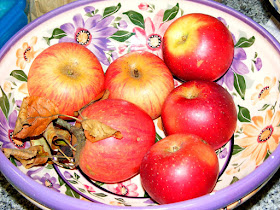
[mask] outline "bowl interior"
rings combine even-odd
[[[216,152],[220,163],[220,177],[214,190],[210,195],[202,197],[203,203],[196,199],[182,202],[181,206],[202,205],[220,208],[230,204],[253,191],[267,180],[277,168],[277,163],[269,164],[271,156],[276,157],[280,152],[278,147],[280,131],[280,114],[278,101],[279,93],[279,84],[280,48],[278,42],[260,26],[241,14],[217,3],[208,1],[151,1],[145,3],[138,1],[84,1],[72,3],[57,9],[35,20],[14,36],[2,49],[0,55],[1,90],[0,129],[0,141],[3,148],[16,148],[10,137],[13,131],[17,114],[23,98],[28,96],[27,85],[27,75],[33,60],[41,51],[58,42],[77,42],[77,35],[81,33],[91,34],[84,45],[95,53],[105,71],[113,60],[131,51],[138,50],[147,50],[162,58],[161,44],[153,47],[147,44],[147,40],[156,35],[160,42],[166,29],[171,22],[185,14],[192,13],[203,13],[211,15],[221,20],[231,32],[235,43],[235,53],[233,62],[230,68],[224,76],[216,82],[228,90],[234,99],[238,113],[238,121],[236,130],[231,141]],[[112,205],[140,207],[153,206],[157,209],[157,204],[148,197],[141,186],[139,175],[125,182],[116,184],[106,184],[90,180],[79,170],[71,170],[51,165],[26,169],[13,158],[12,163],[23,173],[18,176],[29,177],[30,185],[35,182],[42,186],[48,185],[53,190],[51,194],[58,195],[54,192],[76,198],[72,205],[89,205],[77,200],[87,200]],[[160,126],[160,119],[155,119],[155,124],[158,138],[164,138],[165,135]],[[1,171],[14,167],[7,158],[5,167],[1,162]],[[43,200],[43,195],[35,198],[47,206],[54,205]],[[17,184],[7,173],[6,177],[17,187]],[[20,189],[31,198],[29,189]],[[214,200],[222,198],[221,192],[228,198],[222,201]],[[254,179],[254,173],[261,173],[259,179]],[[27,142],[20,147],[27,148],[31,144]],[[174,80],[176,86],[180,85],[180,81]],[[249,180],[241,186],[241,180]],[[126,189],[125,194],[119,189]],[[210,204],[210,200],[218,202]],[[263,173],[259,170],[269,170]],[[240,193],[234,194],[234,189]],[[174,204],[169,207],[179,207]]]

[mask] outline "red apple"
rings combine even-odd
[[[75,43],[59,43],[49,47],[40,53],[34,60],[29,70],[27,86],[28,86],[28,91],[31,96],[39,96],[44,97],[56,103],[59,109],[59,113],[72,116],[76,110],[77,111],[92,100],[96,98],[104,89],[104,73],[101,64],[93,53],[85,47]]]
[[[82,116],[92,119],[98,120],[107,125],[121,132],[122,136],[122,139],[116,139],[115,137],[111,137],[93,143],[87,139],[85,145],[80,154],[80,169],[93,180],[108,183],[114,183],[126,180],[139,173],[140,164],[143,157],[148,150],[155,142],[155,127],[153,121],[149,115],[137,106],[127,101],[119,99],[106,99],[95,103],[86,108],[82,113]]]
[[[199,137],[192,134],[173,134],[165,138],[153,145],[143,158],[140,169],[140,176],[143,187],[152,199],[153,199],[160,204],[172,203],[187,200],[201,196],[211,192],[215,185],[218,177],[219,169],[218,159],[213,148]]]
[[[174,83],[172,74],[161,59],[152,53],[142,51],[144,52],[132,52],[120,57],[111,63],[105,74],[105,88],[109,90],[110,94],[109,98],[117,98],[129,101],[139,106],[145,111],[154,119],[160,116],[162,106],[166,97],[174,88]]]
[[[230,32],[224,24],[216,18],[205,14],[196,13],[192,13],[183,16],[174,21],[168,28],[165,33],[163,39],[163,57],[166,64],[174,75],[178,78],[185,81],[198,79],[214,81],[221,77],[228,69],[232,63],[234,52],[234,43]]]
[[[214,149],[218,149],[229,141],[235,130],[237,122],[237,111],[232,97],[226,89],[214,82],[210,81],[202,81],[196,80],[184,83],[173,90],[167,98],[163,106],[162,113],[162,121],[165,132],[169,135],[177,133],[190,133],[198,135],[210,144]]]

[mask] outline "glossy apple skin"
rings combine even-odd
[[[214,82],[210,81],[203,81],[195,80],[184,83],[173,90],[167,98],[163,106],[162,115],[162,121],[165,132],[169,135],[177,133],[190,133],[198,135],[206,141],[216,150],[228,142],[232,136],[235,130],[237,122],[237,111],[232,97],[226,89]]]
[[[153,199],[160,204],[167,204],[187,200],[201,196],[211,192],[215,186],[218,177],[219,169],[219,163],[215,152],[212,147],[196,135],[190,134],[173,134],[165,138],[153,145],[143,158],[140,169],[140,176],[143,187],[151,197]]]
[[[155,142],[155,127],[153,121],[150,116],[137,106],[124,100],[118,99],[108,99],[94,103],[85,109],[82,113],[83,116],[101,121],[102,122],[121,132],[124,138],[120,139],[112,137],[93,143],[87,140],[85,146],[80,155],[80,169],[93,180],[108,183],[116,183],[126,180],[139,173],[139,170],[142,159],[147,151]]]
[[[109,98],[117,98],[129,101],[139,106],[144,110],[154,119],[160,116],[162,106],[166,97],[174,88],[174,81],[171,73],[163,61],[157,56],[149,52],[141,51],[143,52],[132,52],[120,57],[110,64],[105,74],[105,88],[109,90],[110,94]]]
[[[93,53],[85,47],[75,43],[65,43],[54,44],[43,51],[36,57],[31,66],[28,75],[28,80],[27,85],[29,94],[32,96],[39,96],[47,98],[56,103],[59,109],[60,114],[63,114],[73,116],[73,112],[77,111],[92,100],[104,90],[104,73],[101,64]]]
[[[165,32],[163,39],[163,57],[166,64],[172,73],[178,78],[184,81],[201,79],[199,80],[207,80],[214,81],[221,77],[229,68],[232,62],[234,54],[234,43],[230,32],[224,24],[216,18],[205,14],[196,13],[192,13],[183,16],[174,21]]]

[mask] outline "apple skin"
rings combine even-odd
[[[80,154],[80,162],[79,166],[82,171],[92,179],[98,181],[106,183],[116,183],[126,180],[139,173],[140,164],[145,154],[148,150],[155,142],[155,127],[153,121],[149,115],[137,106],[127,101],[120,99],[107,99],[96,102],[83,110],[82,115],[89,118],[98,120],[110,126],[115,129],[120,131],[123,136],[122,140],[111,137],[93,143],[87,140],[86,141],[85,145]]]
[[[105,88],[109,90],[110,93],[109,98],[117,98],[129,101],[139,106],[145,111],[154,119],[160,116],[162,106],[166,97],[174,88],[174,81],[171,73],[163,61],[157,56],[149,52],[143,51],[138,51],[134,52],[131,52],[114,60],[108,68],[105,74]]]
[[[169,26],[164,35],[163,40],[163,57],[166,64],[174,76],[184,81],[195,80],[207,80],[214,81],[221,77],[229,68],[232,62],[234,54],[234,44],[231,33],[223,23],[216,18],[205,14],[197,13],[192,13],[183,16],[177,19]]]
[[[175,134],[168,136],[154,144],[146,154],[143,159],[140,168],[140,176],[143,187],[152,199],[153,199],[160,204],[167,204],[186,200],[198,197],[210,193],[213,189],[215,187],[219,171],[219,166],[218,159],[215,152],[212,147],[196,135],[190,134]]]
[[[94,99],[104,91],[104,72],[100,63],[94,54],[86,48],[78,44],[65,42],[53,45],[44,50],[36,57],[31,65],[28,75],[28,81],[27,83],[29,95],[34,96],[39,96],[44,97],[54,102],[58,106],[60,114],[73,116],[75,111],[77,111],[92,100]]]
[[[216,150],[228,142],[232,136],[236,128],[237,120],[237,111],[232,97],[227,90],[218,84],[211,81],[194,80],[192,81],[186,82],[174,89],[165,100],[162,111],[162,121],[165,132],[169,135],[177,133],[190,133],[198,135],[206,141]]]

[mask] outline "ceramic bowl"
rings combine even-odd
[[[232,34],[235,44],[235,53],[232,65],[224,76],[217,82],[229,91],[234,99],[238,113],[237,128],[231,140],[216,152],[220,163],[220,175],[215,188],[212,193],[198,198],[166,205],[159,205],[149,198],[141,186],[139,175],[125,182],[114,184],[105,184],[91,180],[78,169],[71,170],[48,164],[43,166],[26,169],[14,159],[7,159],[0,151],[0,170],[11,184],[29,199],[38,205],[53,209],[114,209],[118,208],[137,209],[203,209],[233,208],[248,199],[260,189],[273,175],[277,170],[280,164],[280,149],[279,145],[280,126],[279,94],[280,62],[280,45],[268,32],[255,22],[240,13],[213,1],[202,0],[176,1],[137,1],[97,1],[77,1],[54,10],[42,16],[29,24],[11,38],[1,50],[0,57],[1,88],[0,131],[0,141],[3,148],[16,148],[10,137],[13,131],[20,104],[23,98],[28,95],[27,86],[27,76],[30,65],[36,56],[43,50],[56,43],[69,41],[76,42],[77,33],[83,30],[92,35],[89,44],[85,46],[96,54],[105,71],[110,63],[116,58],[136,49],[146,50],[162,57],[161,44],[152,49],[147,43],[147,39],[155,33],[160,40],[166,28],[171,22],[185,14],[198,12],[208,14],[218,18],[228,27]],[[165,133],[159,128],[157,119],[154,120],[158,137],[163,138]],[[27,148],[31,144],[27,142],[20,148]],[[181,85],[176,80],[174,85]],[[133,16],[127,15],[128,10]]]

